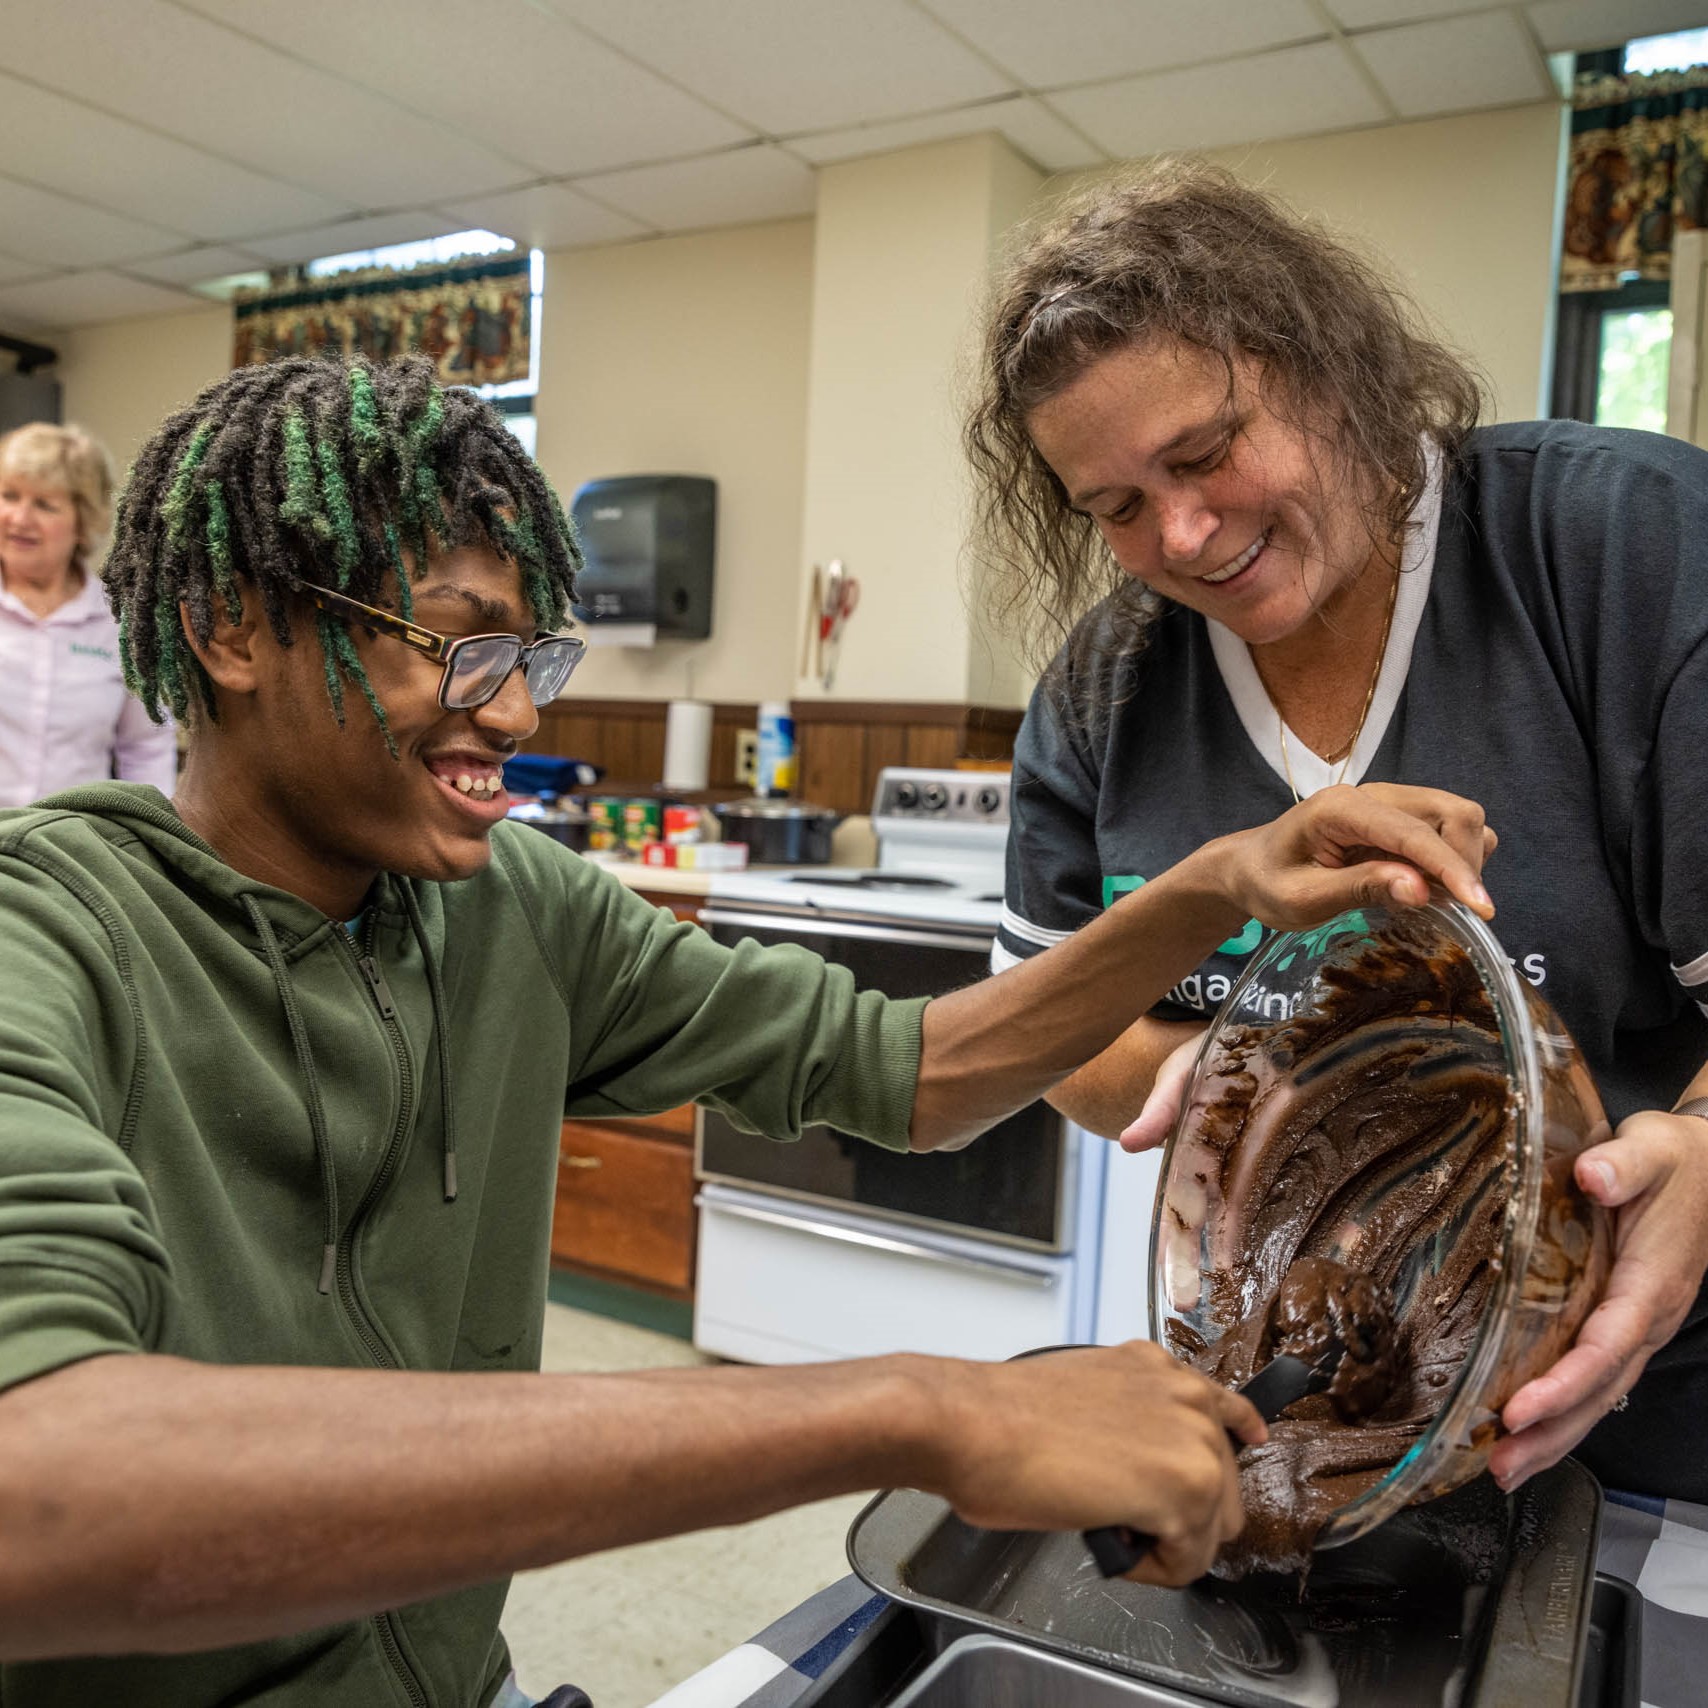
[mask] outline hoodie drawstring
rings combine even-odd
[[[431,1004],[434,1034],[438,1045],[443,1137],[443,1194],[446,1202],[454,1202],[458,1196],[456,1146],[447,1027],[445,1023],[445,1000],[440,971],[429,945],[418,904],[410,884],[401,882],[396,886],[402,896],[412,933],[423,956]]]
[[[330,1293],[335,1275],[337,1242],[339,1226],[336,1173],[326,1125],[323,1102],[306,1027],[297,1004],[284,954],[262,908],[251,894],[240,898],[260,941],[283,1007],[305,1088],[311,1131],[321,1179],[325,1217],[324,1241],[318,1292]]]

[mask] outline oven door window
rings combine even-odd
[[[1039,1101],[1010,1117],[961,1151],[915,1155],[893,1153],[828,1127],[809,1128],[797,1143],[780,1142],[741,1132],[714,1110],[702,1110],[701,1171],[712,1177],[1050,1249],[1062,1247],[1065,1231],[1060,1227],[1064,1137],[1062,1118]],[[805,920],[759,926],[712,923],[713,936],[726,944],[742,937],[798,943],[851,970],[858,985],[895,997],[944,994],[984,976],[989,947],[974,940],[951,948],[896,927],[881,937],[838,934],[834,928]]]

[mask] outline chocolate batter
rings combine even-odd
[[[1347,963],[1324,963],[1321,990],[1311,1011],[1270,1025],[1228,1030],[1218,1039],[1194,1095],[1184,1190],[1170,1189],[1179,1238],[1197,1233],[1183,1208],[1194,1184],[1223,1200],[1201,1255],[1218,1339],[1208,1346],[1183,1325],[1170,1325],[1174,1351],[1228,1385],[1243,1383],[1277,1352],[1320,1343],[1323,1324],[1338,1314],[1351,1330],[1339,1391],[1307,1397],[1270,1426],[1268,1443],[1240,1455],[1247,1528],[1217,1563],[1221,1575],[1301,1566],[1327,1517],[1376,1483],[1414,1445],[1443,1404],[1486,1311],[1510,1188],[1513,1106],[1494,1011],[1469,957],[1432,935],[1426,941],[1401,917]]]
[[[1342,1420],[1353,1424],[1375,1413],[1396,1387],[1401,1361],[1390,1296],[1376,1281],[1325,1256],[1302,1257],[1289,1268],[1271,1310],[1261,1366],[1279,1356],[1290,1356],[1314,1368],[1332,1361],[1333,1377],[1324,1391]]]

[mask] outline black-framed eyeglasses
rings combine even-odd
[[[551,633],[526,643],[513,634],[493,634],[450,638],[329,589],[305,583],[303,591],[315,605],[333,615],[342,616],[371,631],[400,640],[443,666],[437,701],[446,710],[472,710],[494,699],[517,666],[524,669],[526,689],[535,706],[545,705],[557,696],[586,652],[587,642],[578,635]]]

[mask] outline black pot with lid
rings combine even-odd
[[[719,821],[723,840],[748,845],[751,859],[756,864],[805,865],[830,863],[833,832],[844,814],[779,796],[757,796],[713,805],[712,811]]]
[[[578,853],[586,852],[589,846],[591,819],[585,808],[572,798],[544,795],[537,800],[518,803],[509,810],[507,818],[529,824]]]

